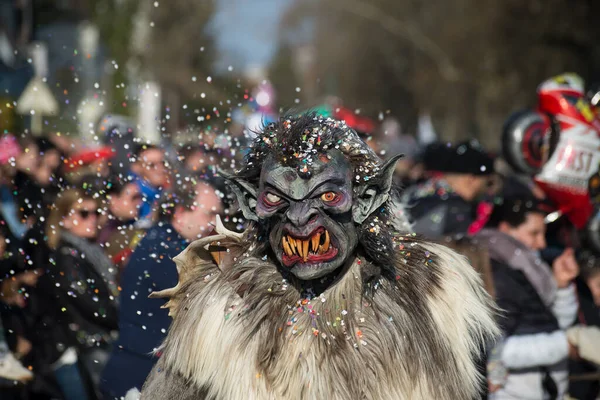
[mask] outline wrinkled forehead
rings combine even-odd
[[[308,197],[313,190],[326,183],[350,190],[352,186],[352,167],[343,154],[338,151],[332,151],[327,154],[314,155],[308,163],[303,160],[295,160],[291,163],[283,163],[272,156],[268,157],[263,164],[261,175],[260,190],[270,187],[293,199],[299,200]]]
[[[144,162],[148,163],[149,162],[153,162],[155,163],[160,162],[164,159],[164,155],[163,151],[159,149],[152,148],[144,151],[140,154],[140,159]]]

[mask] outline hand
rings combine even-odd
[[[0,300],[5,303],[9,305],[15,305],[21,308],[25,307],[25,299],[22,293],[19,292],[20,286],[20,282],[14,277],[3,280],[0,286]]]
[[[488,381],[488,389],[489,393],[493,393],[499,390],[503,386],[500,384],[494,384]]]
[[[573,249],[569,248],[564,251],[560,256],[555,259],[552,265],[553,270],[553,274],[559,288],[566,288],[571,282],[574,279],[579,275],[579,266],[575,258]]]
[[[575,325],[575,326],[568,328],[566,332],[569,345],[569,357],[575,356],[579,359],[585,360],[597,365],[600,365],[600,347],[598,347],[598,343],[600,343],[600,328],[596,326]]]
[[[24,338],[20,336],[17,336],[17,342],[15,352],[15,356],[19,359],[26,355],[31,351],[32,347],[32,346],[31,342]]]
[[[31,146],[27,152],[23,151],[16,159],[16,168],[28,174],[32,174],[36,172],[38,168],[39,161],[37,151],[37,147]]]
[[[20,274],[16,276],[17,280],[21,283],[27,286],[34,287],[35,287],[39,278],[43,271],[39,270],[34,270],[36,271],[27,271]]]
[[[580,360],[580,356],[579,354],[578,347],[569,342],[568,345],[569,346],[569,350],[568,354],[569,358],[575,361]]]
[[[35,179],[41,184],[45,186],[46,185],[50,182],[50,178],[52,177],[52,170],[46,166],[43,166],[38,168],[36,172],[34,174]]]

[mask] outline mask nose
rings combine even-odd
[[[298,227],[306,225],[312,218],[316,217],[318,213],[316,209],[312,207],[309,202],[299,202],[291,205],[288,209],[286,215],[288,219],[294,226]]]

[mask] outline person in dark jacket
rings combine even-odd
[[[144,230],[139,227],[135,219],[139,212],[139,209],[142,203],[142,197],[141,192],[137,184],[133,181],[132,177],[118,177],[114,176],[106,185],[106,216],[107,220],[100,230],[97,241],[111,260],[119,269],[119,275],[126,264],[133,250],[143,236]]]
[[[495,205],[487,226],[476,237],[489,248],[497,304],[500,308],[499,322],[504,336],[490,355],[488,377],[494,379],[489,398],[494,400],[515,399],[562,399],[567,390],[568,357],[576,354],[576,349],[569,342],[566,331],[575,321],[578,305],[573,281],[580,271],[572,249],[568,249],[555,259],[551,267],[541,260],[538,251],[546,247],[544,214],[536,198],[501,198]],[[499,374],[497,370],[503,370],[505,375]]]
[[[24,381],[33,379],[33,374],[21,364],[11,350],[5,334],[5,328],[3,322],[5,315],[4,311],[6,305],[22,305],[24,300],[18,289],[27,278],[25,277],[30,273],[19,271],[16,261],[16,258],[10,248],[14,240],[8,225],[4,220],[0,220],[0,388],[3,386],[1,380]]]
[[[61,165],[61,160],[64,156],[51,141],[44,138],[40,138],[26,145],[22,154],[16,160],[17,171],[14,180],[14,186],[17,190],[17,202],[21,212],[20,217],[27,219],[47,217],[50,207],[59,191],[62,180]]]
[[[600,258],[588,251],[584,251],[579,256],[581,268],[581,276],[577,279],[576,284],[579,302],[578,323],[585,326],[593,326],[600,327]],[[596,400],[600,394],[600,382],[598,379],[590,380],[589,379],[583,380],[572,380],[569,385],[569,394],[573,399],[582,400]],[[582,359],[578,360],[570,360],[569,366],[570,374],[574,377],[584,375],[588,375],[600,372],[599,366],[587,361]]]
[[[120,336],[102,376],[102,388],[106,398],[113,399],[122,397],[132,388],[141,389],[144,382],[157,360],[156,351],[166,336],[170,323],[170,318],[166,309],[162,309],[163,300],[147,298],[150,293],[172,287],[177,284],[178,279],[176,267],[172,259],[187,247],[190,242],[210,233],[216,217],[222,210],[221,199],[213,187],[205,183],[201,183],[192,187],[186,186],[179,187],[174,197],[164,203],[171,205],[162,209],[169,215],[147,231],[146,235],[135,249],[123,273],[121,284],[122,288],[119,318]]]
[[[438,239],[445,236],[466,234],[470,226],[476,218],[476,211],[477,199],[485,193],[492,179],[494,172],[494,159],[483,151],[476,142],[466,142],[453,146],[446,145],[441,143],[430,145],[423,155],[423,161],[427,170],[438,174],[422,184],[407,189],[403,195],[403,201],[407,206],[407,210],[414,225],[413,228],[415,232],[431,239]]]
[[[134,224],[142,202],[142,197],[141,192],[136,182],[130,177],[122,177],[124,178],[113,177],[107,184],[105,189],[107,200],[106,210],[108,214],[108,222],[101,228],[97,240],[103,247],[107,244],[112,236],[122,230],[127,229]]]
[[[114,277],[115,269],[98,245],[92,243],[97,234],[98,204],[94,198],[76,189],[68,189],[60,193],[49,215],[46,228],[47,245],[51,252],[44,272],[31,294],[26,311],[29,323],[27,331],[32,333],[31,340],[40,368],[48,368],[56,379],[66,400],[96,398],[94,383],[99,380],[99,373],[104,364],[117,327],[117,305],[118,291]]]

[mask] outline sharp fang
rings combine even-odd
[[[322,247],[323,247],[324,252],[328,251],[330,246],[330,239],[328,231],[326,229],[325,234],[325,239],[324,243]]]
[[[282,239],[283,248],[285,252],[288,256],[292,256],[292,251],[290,246],[284,235],[284,237]]]
[[[308,258],[309,242],[308,240],[303,240],[302,242],[301,240],[302,246],[302,256],[304,261],[306,262]]]
[[[298,240],[294,239],[294,246],[292,246],[292,251],[293,249],[294,254],[301,255],[301,253],[300,242]]]
[[[288,238],[293,255],[294,254],[296,254],[296,242],[292,237],[288,237]]]
[[[302,250],[301,241],[299,240],[294,239],[295,247],[295,253],[300,256],[302,256]]]
[[[317,253],[321,235],[322,234],[318,233],[314,235],[311,240],[312,250],[313,253]]]

